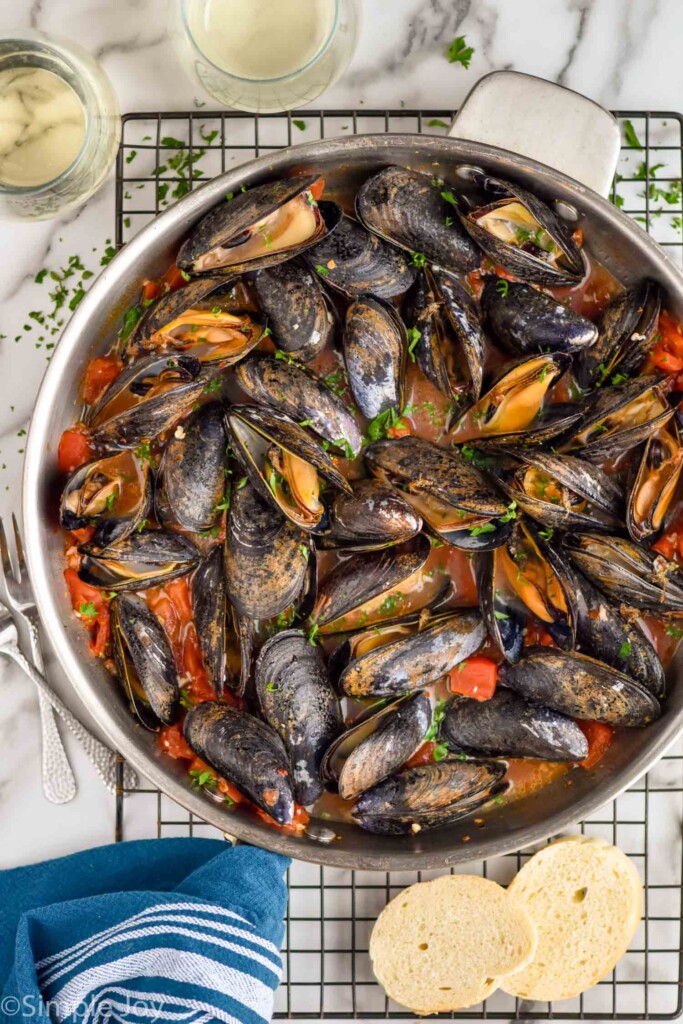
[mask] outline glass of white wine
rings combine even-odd
[[[101,184],[113,164],[120,140],[121,124],[116,96],[102,69],[84,50],[72,43],[34,30],[0,37],[0,217],[12,219],[47,219],[86,201]]]
[[[174,0],[172,34],[182,61],[189,74],[223,106],[259,113],[271,113],[292,109],[311,102],[340,77],[352,58],[358,38],[360,18],[360,0]]]

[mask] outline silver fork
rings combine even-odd
[[[10,610],[0,601],[0,655],[5,655],[15,661],[37,686],[39,693],[58,714],[64,723],[78,740],[107,788],[113,794],[116,790],[116,754],[89,732],[71,712],[52,689],[39,669],[28,661],[19,647],[17,631]],[[22,616],[29,626],[32,654],[37,650],[41,666],[42,662],[37,624],[39,620],[23,553],[23,546],[16,519],[13,515],[19,574],[13,574],[3,524],[0,518],[0,561],[6,582],[12,580],[7,589],[8,596],[16,612]],[[135,773],[129,765],[123,764],[124,784],[127,789],[135,789],[138,781]]]

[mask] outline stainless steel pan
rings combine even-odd
[[[28,440],[23,493],[27,554],[41,616],[59,658],[76,691],[121,753],[152,783],[189,810],[240,839],[303,859],[344,867],[389,870],[444,867],[519,849],[569,827],[629,786],[655,763],[683,727],[683,687],[679,669],[672,673],[671,693],[661,719],[646,729],[629,731],[593,772],[573,771],[530,798],[486,812],[484,828],[466,822],[445,830],[405,837],[377,837],[346,823],[317,822],[337,833],[333,842],[323,843],[313,833],[300,837],[283,834],[216,803],[190,788],[184,768],[158,752],[154,737],[137,727],[114,680],[90,655],[84,630],[73,616],[62,578],[62,541],[56,522],[56,449],[61,432],[79,415],[78,385],[89,358],[109,347],[124,309],[137,299],[141,280],[163,273],[190,227],[227,192],[245,182],[251,186],[280,176],[316,171],[324,175],[330,187],[354,190],[366,177],[387,163],[399,163],[451,178],[459,165],[478,165],[502,177],[515,179],[549,200],[561,200],[578,209],[589,248],[626,283],[648,274],[663,284],[670,308],[683,317],[683,278],[660,248],[633,222],[592,189],[534,159],[475,141],[407,135],[384,135],[335,139],[299,146],[248,163],[196,190],[151,223],[107,266],[75,313],[55,352],[39,394]],[[599,188],[612,177],[607,162],[619,148],[608,114],[572,93],[559,90],[566,125],[554,133],[552,160],[562,163],[566,157],[556,149],[574,128],[574,145],[568,146],[574,175],[586,171]],[[521,116],[534,104],[521,98],[514,146],[545,156],[538,132],[533,133]],[[456,130],[470,137],[482,122],[482,93],[476,92]],[[507,72],[501,95],[500,78],[485,80],[486,100],[501,105],[509,100],[511,83]],[[527,88],[549,118],[557,98],[542,99],[546,84],[533,80],[514,87]]]

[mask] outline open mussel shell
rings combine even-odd
[[[586,400],[585,412],[578,431],[573,432],[561,448],[594,462],[603,462],[621,455],[642,442],[663,425],[674,415],[674,409],[670,407],[660,386],[661,378],[653,376],[640,376],[619,386],[603,387]]]
[[[254,716],[223,702],[209,701],[197,705],[189,711],[184,723],[184,736],[191,749],[237,789],[280,824],[291,824],[294,812],[294,799],[287,752],[278,734],[267,724]]]
[[[530,647],[516,664],[501,666],[500,682],[529,700],[580,719],[595,720],[614,725],[642,727],[657,719],[660,714],[659,702],[648,689],[627,675],[593,658],[546,647]]]
[[[132,534],[103,548],[96,547],[93,543],[84,544],[78,549],[82,556],[79,577],[90,585],[117,592],[144,590],[158,586],[189,573],[196,567],[200,559],[199,551],[189,540],[181,535],[159,530],[143,530]]]
[[[378,550],[407,541],[419,533],[422,528],[422,520],[409,502],[399,491],[376,480],[364,479],[352,483],[352,494],[338,493],[329,509],[329,525],[325,531],[316,535],[316,546],[329,549],[350,549],[358,551]]]
[[[215,547],[198,567],[192,579],[192,610],[203,664],[208,676],[208,680],[218,697],[223,695],[226,679],[227,600],[225,574],[221,547]]]
[[[339,564],[318,586],[316,600],[311,613],[311,621],[318,625],[320,634],[344,632],[398,617],[404,610],[404,603],[412,599],[420,608],[431,600],[422,571],[431,549],[428,538],[419,534],[409,545],[379,551],[353,555]]]
[[[449,702],[440,726],[440,737],[451,751],[490,757],[536,758],[558,762],[574,762],[582,760],[588,756],[588,743],[582,731],[573,719],[560,712],[532,702],[512,691],[501,687],[486,702],[458,695]]]
[[[355,300],[347,309],[343,338],[343,349],[350,387],[354,398],[363,415],[371,419],[390,410],[400,411],[403,405],[405,366],[407,351],[407,331],[394,307],[382,300],[369,295],[363,295]]]
[[[504,763],[494,761],[445,759],[440,761],[403,769],[363,793],[352,809],[353,820],[364,829],[374,833],[390,835],[408,834],[449,825],[480,807],[504,788],[502,781],[507,768]]]
[[[222,503],[225,491],[227,460],[226,447],[227,441],[223,420],[223,408],[220,402],[208,402],[190,414],[167,443],[159,468],[155,498],[156,515],[162,525],[176,525],[193,532],[204,532],[216,526],[222,514],[218,506]]]
[[[576,611],[576,649],[610,665],[641,683],[659,699],[665,697],[666,681],[663,667],[655,649],[638,626],[622,615],[618,608],[577,570],[571,566],[571,585]]]
[[[336,226],[342,211],[334,204],[326,202],[324,212],[315,200],[314,193],[321,194],[324,183],[316,174],[302,177],[283,179],[251,188],[213,207],[192,230],[178,253],[177,264],[180,269],[192,274],[215,274],[222,271],[237,273],[275,265],[309,248]]]
[[[568,534],[563,540],[563,546],[579,570],[594,584],[609,597],[618,602],[637,608],[653,610],[662,614],[683,612],[683,572],[678,565],[659,554],[624,538],[590,533]]]
[[[307,534],[292,523],[268,502],[264,502],[248,482],[233,492],[226,528],[225,555],[225,569],[229,598],[239,615],[258,620],[269,619],[283,612],[299,600],[305,587],[309,554]]]
[[[628,499],[626,520],[630,536],[639,543],[653,538],[662,529],[667,513],[676,494],[683,467],[683,449],[676,420],[672,418],[651,435],[645,443]]]
[[[365,458],[371,473],[379,480],[400,490],[432,531],[452,545],[470,550],[488,550],[504,542],[510,531],[510,523],[498,521],[508,510],[507,503],[479,471],[455,451],[444,449],[431,442],[412,436],[373,442],[365,450]]]
[[[518,449],[512,453],[523,465],[501,481],[512,498],[516,500],[520,509],[550,530],[583,529],[610,532],[624,527],[622,515],[624,496],[618,483],[596,466],[570,455],[558,455],[538,450]]]
[[[133,712],[144,727],[156,731],[161,724],[170,725],[176,721],[180,705],[180,691],[174,659],[167,637],[159,621],[140,597],[128,594],[117,596],[110,604],[113,638],[113,648],[117,674],[127,693]]]
[[[527,624],[527,616],[524,604],[516,596],[509,586],[503,591],[498,584],[503,575],[501,547],[493,551],[483,552],[478,555],[475,564],[475,575],[480,608],[487,629],[496,645],[507,661],[514,662],[518,661],[522,653],[524,642],[524,634]]]
[[[489,176],[483,173],[477,173],[471,178],[479,193],[460,202],[457,208],[461,222],[470,235],[490,258],[523,281],[548,285],[577,285],[587,272],[582,255],[569,229],[544,202],[531,192],[515,183]]]
[[[520,282],[512,282],[496,277],[486,279],[480,300],[481,308],[494,339],[507,351],[516,355],[526,355],[550,351],[561,351],[573,354],[594,344],[598,336],[598,329],[592,322],[542,291]]]
[[[267,404],[288,416],[298,423],[304,423],[343,454],[350,450],[355,457],[361,450],[362,436],[356,420],[347,407],[314,372],[298,364],[269,356],[251,356],[236,368],[236,379],[243,391],[256,402]]]
[[[94,525],[92,543],[100,548],[129,536],[147,516],[152,503],[152,480],[148,460],[138,458],[133,452],[123,451],[85,464],[74,472],[65,485],[60,502],[60,524],[67,532]]]
[[[336,229],[305,254],[309,263],[328,286],[350,299],[369,293],[382,299],[390,299],[405,292],[414,281],[416,272],[404,253],[394,248],[366,230],[361,224],[346,215],[342,217]]]
[[[486,630],[479,610],[469,609],[437,616],[424,627],[360,654],[346,666],[339,679],[339,686],[347,695],[355,698],[380,697],[392,697],[401,693],[423,689],[448,673],[458,664],[475,653],[486,639]],[[351,642],[350,650],[362,650],[364,645]]]
[[[226,426],[234,452],[252,484],[261,496],[273,504],[294,523],[304,529],[311,531],[320,527],[325,511],[319,496],[319,476],[335,487],[350,492],[350,486],[327,453],[303,427],[282,413],[267,406],[237,405],[229,408],[226,414]]]
[[[265,643],[258,655],[255,667],[255,686],[262,713],[269,725],[280,735],[290,755],[292,776],[296,801],[304,805],[312,804],[321,794],[323,789],[320,774],[320,767],[324,753],[344,727],[339,699],[329,679],[321,649],[310,642],[302,631],[287,630],[276,634]]]
[[[500,449],[507,448],[537,450],[539,446],[549,444],[554,447],[573,429],[582,422],[584,410],[581,404],[573,402],[562,402],[542,407],[539,414],[530,426],[524,429],[506,434],[494,434],[478,436],[468,443],[482,450],[482,454],[488,457],[490,449]],[[460,439],[456,438],[454,444],[460,443]]]
[[[426,274],[434,294],[441,307],[441,314],[448,323],[463,352],[469,375],[471,396],[475,401],[479,399],[482,387],[485,352],[485,341],[480,320],[473,299],[454,276],[441,268],[434,266]]]
[[[576,374],[581,387],[585,387],[608,380],[613,374],[628,375],[637,373],[645,357],[652,347],[658,327],[662,298],[660,286],[651,280],[644,280],[634,287],[619,294],[602,311],[598,323],[599,333],[597,341],[577,359]]]
[[[453,195],[442,182],[403,167],[389,166],[375,174],[362,185],[356,197],[356,210],[360,219],[369,230],[403,249],[424,255],[428,261],[436,263],[452,272],[466,272],[476,269],[480,260],[480,254],[476,245],[459,226],[452,201]],[[451,199],[444,198],[445,192]]]
[[[431,724],[432,714],[429,697],[423,693],[401,696],[378,710],[363,715],[327,748],[321,766],[322,779],[329,788],[336,789],[344,800],[355,800],[363,793],[402,767],[419,748]]]
[[[206,385],[206,379],[199,377],[200,363],[190,358],[152,355],[133,363],[122,372],[92,412],[88,421],[95,443],[111,448],[135,448],[169,430],[200,397]]]
[[[291,354],[304,361],[310,361],[325,348],[334,331],[334,315],[329,303],[322,291],[317,277],[302,259],[294,258],[278,265],[257,271],[250,279],[259,308],[266,317],[274,339],[280,349]]]

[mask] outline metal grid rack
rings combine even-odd
[[[683,882],[683,739],[633,788],[580,825],[581,832],[618,844],[633,860],[645,885],[644,917],[630,949],[611,976],[579,998],[557,1004],[523,1002],[498,991],[484,1005],[447,1016],[457,1019],[528,1020],[532,1019],[651,1020],[676,1019],[683,1011],[683,925],[681,921]],[[192,112],[127,114],[117,166],[115,245],[120,247],[159,212],[196,185],[257,156],[297,143],[346,134],[393,131],[442,134],[454,111],[364,110],[306,111],[264,116],[196,110]],[[276,999],[276,1017],[338,1019],[409,1019],[414,1016],[386,999],[373,977],[367,952],[371,927],[385,903],[406,885],[437,876],[442,872],[355,872],[294,861],[288,873],[290,895],[283,952],[286,972]],[[633,217],[683,266],[683,116],[666,112],[617,112],[625,139],[611,200]],[[221,834],[152,787],[125,792],[122,771],[116,802],[116,839]],[[465,869],[507,884],[533,851],[470,864]]]

